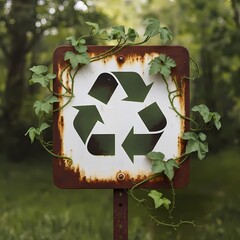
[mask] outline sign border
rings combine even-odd
[[[180,85],[184,95],[180,99],[180,103],[184,108],[186,116],[189,117],[190,111],[190,105],[189,82],[187,79],[189,76],[189,54],[187,49],[181,46],[130,46],[122,49],[114,55],[116,57],[116,61],[119,56],[127,57],[130,55],[137,55],[144,58],[145,53],[152,53],[165,54],[171,58],[174,59],[177,65],[172,71],[172,75],[175,76],[177,81]],[[131,188],[136,184],[144,180],[143,175],[133,179],[129,176],[125,174],[125,179],[123,180],[116,179],[115,181],[101,180],[96,179],[91,181],[83,178],[80,182],[80,173],[79,169],[73,169],[67,166],[62,158],[53,157],[53,181],[57,187],[65,189],[119,189],[123,188],[127,189]],[[61,71],[67,64],[64,60],[64,54],[68,51],[73,51],[72,46],[60,46],[55,51],[53,55],[53,71],[57,77],[54,82],[53,89],[55,93],[61,93],[60,75]],[[63,141],[63,136],[62,134],[64,126],[64,120],[59,111],[55,111],[53,114],[53,130],[54,154],[63,155],[62,147]],[[175,170],[175,174],[173,180],[173,184],[174,188],[183,188],[188,184],[189,178],[189,159],[183,163],[180,168]],[[169,188],[170,186],[169,180],[165,176],[161,176],[153,180],[149,181],[141,186],[141,188],[152,188],[156,189],[163,188]],[[91,54],[100,54],[111,48],[111,46],[88,46],[88,52]],[[183,130],[188,131],[190,127],[189,121],[183,120]],[[185,150],[186,144],[181,138],[179,142],[182,154]],[[54,109],[58,109],[61,103],[54,103]],[[120,68],[124,63],[118,62]],[[185,79],[181,80],[183,77],[187,77]]]

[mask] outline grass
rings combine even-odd
[[[47,158],[21,163],[11,163],[1,158],[0,180],[0,240],[79,240],[96,240],[101,239],[105,240],[112,239],[112,190],[61,190],[53,186],[51,161]],[[193,160],[191,164],[191,177],[189,187],[177,191],[177,202],[173,220],[169,219],[160,211],[154,214],[159,218],[163,217],[164,221],[190,220],[194,220],[203,227],[182,226],[176,231],[170,228],[161,227],[152,222],[148,216],[147,212],[130,199],[129,204],[129,239],[136,240],[174,239],[179,240],[183,239],[206,240],[219,239],[236,240],[240,239],[240,209],[239,205],[240,195],[239,189],[240,171],[240,151],[236,149],[225,149],[217,154],[213,155],[202,161]]]

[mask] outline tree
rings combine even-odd
[[[17,149],[21,149],[22,143],[26,141],[23,139],[26,129],[24,124],[25,120],[21,115],[25,99],[29,92],[27,85],[26,74],[30,57],[34,61],[37,52],[41,42],[54,31],[56,36],[64,28],[68,34],[70,30],[74,34],[76,31],[74,27],[81,29],[85,21],[102,21],[107,23],[107,19],[103,14],[92,11],[85,1],[67,1],[63,0],[59,1],[41,0],[7,0],[0,2],[0,47],[7,72],[5,84],[5,91],[3,111],[4,115],[3,124],[5,132],[4,137],[4,147],[9,157],[17,160]],[[83,34],[84,29],[78,34]]]

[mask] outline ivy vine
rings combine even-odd
[[[145,29],[142,41],[136,42],[139,36],[136,30],[132,28],[125,29],[123,25],[114,26],[110,29],[101,29],[97,23],[85,22],[90,28],[89,34],[78,38],[71,36],[67,38],[74,50],[65,53],[64,60],[68,63],[62,70],[60,74],[60,83],[65,91],[64,93],[59,95],[53,91],[53,82],[56,77],[53,73],[49,72],[48,67],[42,65],[34,66],[30,69],[32,76],[28,84],[38,84],[45,89],[48,89],[50,94],[42,101],[38,100],[34,102],[33,107],[39,123],[37,127],[30,127],[26,133],[29,137],[32,143],[37,139],[45,150],[53,156],[64,159],[70,166],[73,160],[66,156],[59,156],[53,152],[53,142],[44,140],[44,134],[51,125],[51,117],[53,112],[65,107],[73,99],[74,80],[77,73],[81,67],[115,54],[125,47],[130,46],[141,45],[147,42],[152,38],[158,36],[163,44],[172,40],[172,32],[165,26],[161,26],[159,19],[149,18],[143,22]],[[163,208],[169,212],[169,217],[172,218],[172,213],[175,206],[175,192],[172,180],[174,177],[175,169],[180,168],[183,163],[187,160],[190,154],[196,153],[199,160],[203,159],[209,151],[206,132],[215,127],[218,131],[221,127],[220,116],[217,112],[211,112],[207,106],[203,104],[195,106],[191,109],[191,117],[184,116],[178,111],[174,104],[174,99],[182,95],[182,91],[176,80],[172,79],[177,89],[170,90],[167,80],[171,77],[172,68],[176,67],[176,62],[165,54],[161,54],[149,62],[149,75],[160,75],[165,83],[168,94],[168,98],[172,109],[179,117],[191,123],[190,131],[182,133],[182,139],[187,142],[185,151],[181,156],[174,158],[166,159],[162,152],[151,152],[146,155],[152,162],[152,175],[142,181],[130,189],[129,194],[136,200],[138,204],[143,204],[148,209],[150,208],[146,205],[147,199],[152,199],[154,205],[154,209]],[[170,200],[157,190],[148,190],[145,198],[138,198],[135,194],[135,190],[148,181],[160,176],[165,175],[168,180],[171,187],[172,199]],[[88,38],[95,38],[106,41],[115,41],[114,46],[102,53],[92,57],[88,55],[86,43]],[[188,224],[197,225],[192,221],[180,221],[177,223],[167,223],[158,219],[149,213],[150,218],[155,221],[158,225],[169,226],[175,229],[182,224]],[[57,109],[53,110],[53,104],[59,102],[58,97],[63,96],[69,99],[64,105]],[[64,85],[63,80],[63,76],[67,71],[71,80],[71,89]],[[193,63],[197,66],[193,60]]]

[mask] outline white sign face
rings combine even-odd
[[[182,149],[180,137],[185,127],[184,121],[180,119],[172,109],[168,97],[166,85],[160,75],[154,76],[149,76],[149,62],[161,52],[162,48],[154,52],[154,48],[148,47],[146,52],[138,54],[133,47],[133,52],[120,52],[114,55],[82,67],[76,74],[74,80],[73,98],[58,114],[57,123],[60,134],[60,147],[62,155],[72,158],[73,163],[66,171],[74,173],[80,183],[73,183],[67,186],[81,188],[87,187],[102,188],[119,186],[123,188],[129,187],[136,181],[142,180],[152,174],[151,167],[151,161],[144,156],[151,151],[161,152],[165,154],[166,159],[180,157]],[[185,105],[181,106],[185,96],[174,98],[174,106],[180,113],[185,114]],[[64,71],[62,75],[63,85],[72,87],[68,72]],[[171,78],[167,80],[170,91],[176,90],[176,86]],[[67,103],[68,98],[64,97],[60,99],[62,107]],[[57,174],[57,185],[62,185],[59,179],[61,175]]]

